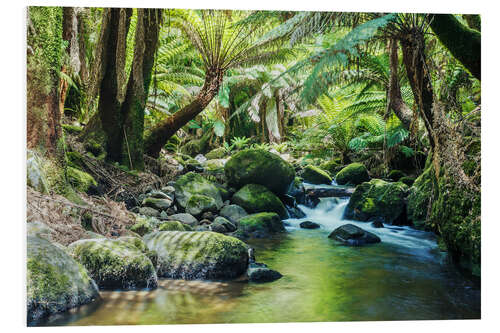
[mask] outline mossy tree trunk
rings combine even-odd
[[[143,154],[144,152],[143,140],[144,122],[144,112],[150,84],[151,80],[157,43],[159,35],[159,28],[161,17],[161,10],[157,9],[138,9],[138,13],[136,31],[134,56],[131,73],[128,82],[125,100],[122,106],[122,114],[124,121],[123,127],[125,143],[122,147],[122,164],[127,160],[131,168],[140,169],[144,168]]]
[[[193,119],[206,108],[211,101],[217,94],[223,78],[223,72],[218,68],[211,68],[206,70],[205,82],[201,90],[192,102],[161,122],[156,127],[152,129],[149,135],[144,142],[144,152],[152,157],[157,158],[162,148],[171,136],[175,134],[179,129],[185,125],[192,119]]]
[[[433,14],[428,17],[431,28],[443,45],[450,51],[452,55],[464,65],[466,69],[470,71],[473,76],[480,80],[481,78],[481,33],[462,24],[458,20],[453,14]]]
[[[103,16],[103,20],[100,37],[97,49],[96,64],[94,68],[93,77],[98,80],[99,104],[97,115],[90,121],[82,138],[88,138],[94,136],[104,138],[107,160],[111,162],[117,162],[135,169],[143,169],[143,145],[144,111],[152,73],[161,20],[161,10],[155,9],[138,9],[135,37],[134,55],[130,75],[127,82],[125,75],[125,64],[126,38],[129,28],[132,9],[114,9],[107,9]]]
[[[41,148],[52,154],[57,153],[57,146],[61,136],[61,131],[59,105],[59,72],[61,68],[63,39],[62,38],[62,7],[28,7],[27,54],[27,148]]]

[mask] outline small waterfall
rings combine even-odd
[[[400,246],[415,249],[423,249],[428,250],[437,247],[434,234],[427,232],[416,230],[410,227],[393,226],[389,224],[384,224],[384,228],[376,228],[372,226],[370,222],[363,222],[351,220],[347,220],[343,218],[345,210],[349,202],[349,198],[327,197],[319,199],[321,200],[314,209],[303,205],[298,206],[306,215],[304,218],[296,219],[291,218],[286,221],[290,230],[295,230],[300,229],[300,223],[306,221],[311,221],[320,224],[322,230],[330,232],[344,224],[350,223],[362,228],[379,236],[383,242],[396,244]]]

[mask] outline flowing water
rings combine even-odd
[[[151,291],[123,291],[101,292],[101,299],[71,311],[51,317],[40,325],[100,325],[145,324],[222,323],[341,321],[376,320],[460,319],[467,318],[480,318],[480,288],[478,284],[463,277],[445,258],[438,248],[433,234],[402,227],[372,228],[369,223],[342,220],[342,215],[349,199],[323,198],[315,209],[300,207],[307,214],[307,218],[286,220],[287,233],[265,240],[252,240],[248,242],[255,249],[256,259],[283,274],[282,278],[271,283],[219,282],[172,280],[161,280],[159,288]],[[383,242],[362,247],[349,247],[341,245],[327,237],[332,230],[345,223],[352,223],[378,235]],[[311,230],[299,229],[298,224],[306,219],[321,224],[321,229]]]

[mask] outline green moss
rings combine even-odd
[[[149,249],[158,252],[158,275],[162,277],[172,278],[193,279],[229,279],[237,277],[244,273],[248,265],[248,246],[238,239],[213,232],[198,232],[162,231],[149,234],[144,237],[145,242]]]
[[[406,176],[405,173],[399,170],[391,170],[388,175],[388,178],[394,181],[399,181],[402,177]]]
[[[305,182],[313,184],[331,184],[332,180],[332,179],[328,174],[327,172],[315,166],[309,165],[307,165],[304,169],[302,174],[302,178],[303,178]]]
[[[227,152],[225,148],[223,147],[218,147],[220,148],[216,148],[207,153],[205,156],[208,160],[215,159],[220,159],[224,158],[227,154]]]
[[[153,231],[154,228],[153,227],[149,221],[148,219],[142,219],[140,220],[130,227],[130,231],[134,232],[141,236],[143,236],[148,233]]]
[[[186,207],[186,212],[194,216],[198,216],[207,211],[216,212],[217,208],[216,202],[214,198],[204,195],[194,194],[188,199]]]
[[[40,301],[45,299],[47,301],[51,299],[57,299],[64,296],[67,292],[71,285],[68,276],[63,274],[58,267],[45,263],[44,257],[39,256],[31,258],[28,258],[27,267],[30,277],[30,287],[33,291],[32,297]]]
[[[85,144],[85,149],[90,153],[96,157],[100,157],[104,152],[102,145],[95,140],[93,139],[89,139]]]
[[[69,245],[68,249],[77,260],[86,268],[90,275],[96,282],[100,288],[109,289],[131,289],[149,287],[149,288],[156,287],[157,283],[157,279],[154,266],[151,261],[141,249],[146,249],[146,246],[138,246],[137,242],[143,242],[139,239],[134,237],[127,237],[124,239],[90,239],[78,241]]]
[[[219,190],[214,184],[199,174],[193,172],[189,172],[184,175],[178,178],[174,186],[175,190],[175,199],[181,207],[186,208],[189,200],[191,196],[196,195],[202,195],[210,197],[214,199],[216,204],[217,209],[221,209],[223,202]]]
[[[93,230],[92,223],[92,215],[90,212],[86,212],[82,214],[81,219],[81,224],[84,229],[88,231],[92,231]]]
[[[415,177],[405,176],[406,177],[402,177],[398,180],[401,182],[407,185],[407,186],[411,186],[413,185],[415,181]]]
[[[67,152],[66,155],[67,161],[67,165],[78,169],[84,169],[85,167],[84,159],[82,155],[78,152],[74,151],[72,152]]]
[[[326,171],[332,176],[333,176],[339,171],[342,169],[342,162],[340,158],[336,158],[329,161],[321,163],[319,166],[321,169]]]
[[[430,207],[431,199],[437,197],[437,189],[438,189],[434,174],[434,168],[430,162],[427,167],[421,175],[416,178],[410,190],[408,198],[407,211],[408,219],[412,221],[415,226],[420,229],[434,229],[431,224],[426,222],[428,214],[430,211]]]
[[[359,163],[352,163],[340,170],[337,174],[335,178],[336,182],[340,185],[344,185],[346,184],[357,185],[369,181],[369,177],[368,172],[366,168],[363,164]]]
[[[291,164],[285,161],[277,155],[261,149],[249,149],[238,152],[225,164],[225,175],[229,185],[239,188],[247,184],[259,184],[265,186],[274,193],[278,195],[286,193],[295,176],[295,171]]]
[[[269,212],[277,213],[282,218],[287,218],[287,213],[283,204],[276,195],[270,191],[264,186],[256,184],[247,184],[232,196],[232,202],[240,206],[250,213]]]
[[[178,221],[167,221],[163,223],[159,226],[159,231],[193,231],[192,227],[186,224],[184,224]]]
[[[83,127],[74,125],[67,124],[63,124],[61,125],[63,129],[66,133],[75,135],[81,133],[83,129]]]
[[[244,217],[239,220],[239,229],[244,232],[249,233],[261,232],[264,233],[273,233],[280,232],[284,231],[284,227],[282,222],[280,218],[276,213],[266,212],[261,212],[263,213],[252,214]]]
[[[405,199],[409,190],[408,186],[402,183],[398,182],[393,183],[384,181],[379,179],[373,179],[369,182],[365,182],[357,186],[347,206],[345,214],[347,218],[352,218],[357,220],[366,221],[377,218],[381,218],[389,223],[393,223],[405,213]]]
[[[93,177],[89,174],[73,167],[67,167],[67,174],[68,180],[75,190],[83,192],[87,192],[91,186],[97,186],[97,183]]]

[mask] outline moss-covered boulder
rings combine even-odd
[[[436,197],[438,187],[435,179],[433,166],[429,165],[424,171],[414,182],[409,191],[407,202],[407,214],[408,220],[412,221],[413,225],[418,229],[426,230],[430,230],[430,225],[426,225],[427,216],[430,211],[429,207],[431,198]]]
[[[188,200],[185,208],[186,212],[196,217],[200,217],[204,212],[216,212],[218,209],[217,204],[214,198],[204,195],[194,194]]]
[[[364,165],[360,163],[352,163],[342,169],[336,174],[335,179],[338,185],[344,185],[348,184],[352,185],[357,185],[370,180],[368,173],[368,171]]]
[[[205,178],[199,174],[193,172],[189,172],[182,176],[176,181],[174,186],[175,190],[175,199],[180,206],[186,209],[189,199],[194,195],[201,195],[213,198],[215,201],[215,205],[219,210],[223,205],[223,201],[219,189],[215,185]]]
[[[175,221],[179,221],[184,224],[186,224],[192,227],[198,225],[198,220],[192,215],[188,213],[177,213],[179,214],[175,214],[168,217],[168,220]]]
[[[183,154],[188,155],[192,157],[196,156],[198,154],[202,154],[206,153],[209,147],[209,144],[210,134],[208,131],[204,136],[199,139],[194,139],[188,142],[182,146],[180,150]]]
[[[236,231],[236,226],[231,222],[227,219],[221,216],[217,216],[214,220],[210,225],[212,231],[222,233],[227,233]]]
[[[278,214],[270,212],[261,212],[263,213],[252,214],[242,218],[239,221],[238,236],[247,237],[259,237],[257,238],[267,237],[273,234],[285,231],[283,223],[280,218]]]
[[[68,246],[68,249],[75,259],[83,265],[101,289],[122,289],[155,288],[157,285],[157,277],[154,266],[146,252],[146,247],[139,238],[129,237],[122,239],[88,239],[76,241]]]
[[[182,223],[178,221],[166,221],[161,224],[158,230],[161,231],[193,231],[192,227],[186,224]]]
[[[177,278],[189,280],[198,279],[230,279],[235,278],[241,275],[246,271],[248,264],[248,246],[244,243],[236,238],[213,232],[198,232],[162,231],[148,234],[143,238],[148,248],[155,251],[158,255],[158,268],[157,272],[160,277],[172,278]]]
[[[225,148],[224,147],[220,147],[212,150],[206,154],[205,153],[205,157],[209,160],[214,159],[223,159],[227,154],[227,152]]]
[[[97,183],[93,177],[89,174],[78,169],[69,166],[67,169],[67,174],[68,180],[75,190],[82,192],[87,192],[91,186],[97,186]]]
[[[385,181],[378,179],[373,179],[369,182],[365,182],[357,186],[349,201],[345,211],[345,218],[363,221],[367,221],[377,219],[382,219],[388,223],[404,224],[406,213],[406,206],[405,199],[408,194],[409,189],[407,185],[399,182],[394,183]]]
[[[224,173],[224,168],[226,161],[227,160],[221,159],[209,159],[203,163],[203,166],[207,172],[214,173]]]
[[[261,149],[249,149],[238,152],[225,164],[225,174],[229,185],[239,188],[248,184],[258,184],[263,185],[276,194],[281,195],[285,193],[295,177],[295,171],[291,164],[285,161],[277,155]]]
[[[287,217],[287,213],[285,207],[278,197],[264,186],[256,184],[248,184],[243,187],[233,195],[232,202],[242,207],[246,211],[250,213],[269,212],[277,213],[283,219]]]
[[[332,180],[332,179],[328,174],[327,172],[315,166],[311,165],[307,165],[304,169],[301,175],[305,183],[306,182],[312,184],[331,184]]]
[[[342,161],[340,158],[336,158],[322,163],[319,166],[321,169],[327,171],[331,176],[335,176],[342,168]]]
[[[28,236],[27,241],[27,318],[29,323],[51,314],[68,310],[69,309],[90,302],[98,296],[98,290],[96,284],[90,277],[84,267],[78,263],[64,251],[46,240],[35,236]]]

